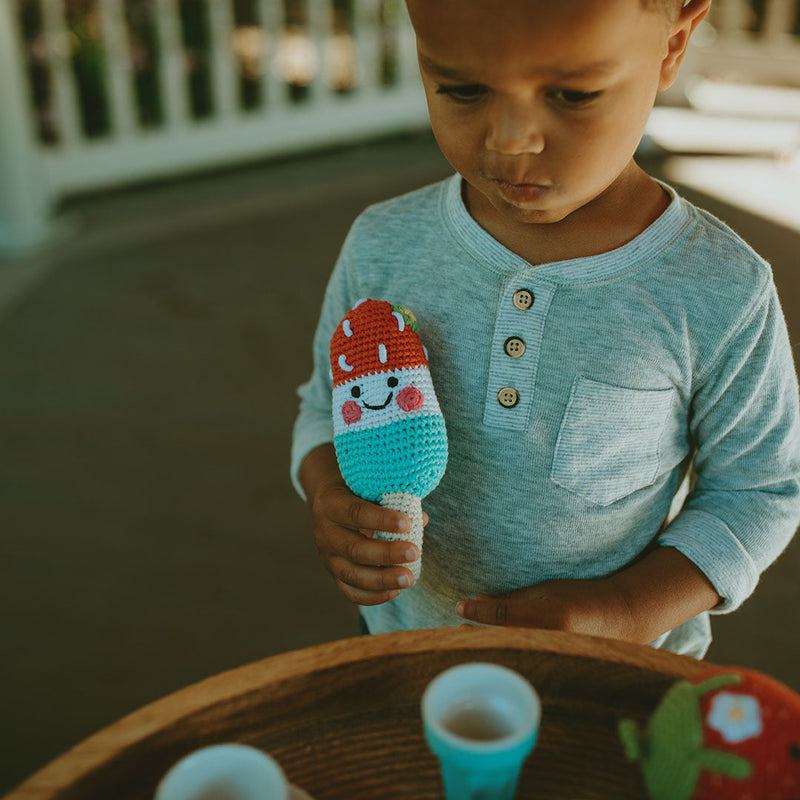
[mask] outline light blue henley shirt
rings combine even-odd
[[[672,198],[667,210],[641,234],[620,248],[595,256],[533,266],[496,241],[471,218],[462,201],[460,175],[369,208],[354,222],[328,286],[315,339],[313,377],[299,389],[301,404],[294,432],[291,470],[296,489],[299,464],[313,448],[333,440],[328,342],[337,324],[359,299],[369,297],[407,306],[416,315],[448,433],[450,459],[441,485],[423,502],[431,520],[425,531],[421,579],[391,602],[361,609],[372,632],[457,625],[456,601],[479,594],[497,595],[553,578],[600,578],[624,567],[652,545],[674,546],[700,567],[724,599],[714,612],[733,611],[753,590],[762,571],[781,553],[800,523],[800,422],[797,381],[788,337],[769,266],[724,224],[667,189]],[[708,614],[702,614],[652,644],[701,658],[711,640]],[[692,458],[696,481],[681,508],[679,489]]]

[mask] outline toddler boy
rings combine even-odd
[[[315,539],[321,558],[343,595],[358,605],[371,632],[475,622],[568,630],[639,642],[701,657],[710,643],[709,611],[731,612],[752,592],[762,571],[781,553],[800,522],[800,421],[797,384],[788,337],[768,265],[728,228],[643,172],[633,158],[656,95],[673,82],[692,33],[707,12],[710,0],[636,0],[408,0],[434,135],[457,174],[443,182],[369,208],[354,223],[330,280],[314,344],[315,368],[303,388],[292,453],[292,476],[311,507]],[[412,587],[409,544],[371,539],[372,530],[407,531],[404,515],[359,500],[344,485],[334,454],[327,344],[338,321],[363,296],[404,304],[416,314],[448,432],[450,454],[446,476],[428,499],[422,576]],[[697,481],[681,507],[678,488],[692,468]]]

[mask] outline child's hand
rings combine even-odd
[[[584,580],[551,580],[495,598],[480,596],[476,599],[460,601],[456,612],[465,619],[489,624],[562,630],[624,640],[645,644],[701,613],[715,607],[722,599],[715,588],[697,565],[672,546],[655,547],[649,554],[622,570],[604,579]]]
[[[480,595],[475,599],[460,601],[457,606],[457,614],[467,620],[494,625],[537,628],[566,631],[619,639],[630,639],[631,615],[625,598],[611,581],[601,580],[552,580],[493,598]]]
[[[409,530],[410,522],[404,514],[365,501],[353,494],[342,480],[322,486],[311,501],[314,538],[322,563],[333,577],[340,592],[350,601],[362,605],[378,605],[394,598],[404,589],[412,585],[414,579],[411,570],[398,565],[419,559],[419,550],[409,542],[379,540],[372,538],[375,530],[402,533]]]

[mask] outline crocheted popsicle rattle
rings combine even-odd
[[[800,797],[800,696],[781,683],[756,671],[733,667],[715,667],[689,680],[678,681],[668,690],[642,730],[633,720],[619,720],[618,731],[628,759],[640,762],[645,785],[651,800],[795,800]]]
[[[409,310],[385,301],[366,299],[356,304],[339,324],[332,337],[330,350],[333,387],[334,446],[342,475],[352,491],[362,498],[405,513],[411,520],[411,533],[375,532],[376,538],[409,541],[417,545],[421,554],[423,531],[421,501],[437,486],[445,471],[448,451],[445,425],[433,387],[426,354],[419,337],[416,319]],[[406,565],[418,579],[421,568],[421,560]]]

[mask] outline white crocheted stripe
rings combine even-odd
[[[347,431],[355,431],[378,427],[405,418],[441,413],[434,390],[429,370],[425,367],[410,368],[361,375],[333,389],[332,400],[334,431],[336,436]],[[423,404],[420,408],[404,412],[397,403],[397,397],[403,389],[412,385],[422,393]],[[348,424],[343,414],[344,404],[357,404],[361,418]],[[390,387],[387,380],[392,377],[396,378],[398,382],[396,386]],[[390,402],[383,408],[374,408],[385,404],[388,398]],[[353,387],[357,387],[357,396],[353,395]]]
[[[413,543],[419,548],[420,556],[415,562],[401,564],[411,570],[415,580],[418,580],[421,572],[421,558],[423,543],[423,530],[422,501],[420,497],[403,492],[385,493],[381,500],[381,506],[405,513],[411,519],[411,530],[407,533],[395,533],[376,531],[374,538],[391,541],[405,541]]]

